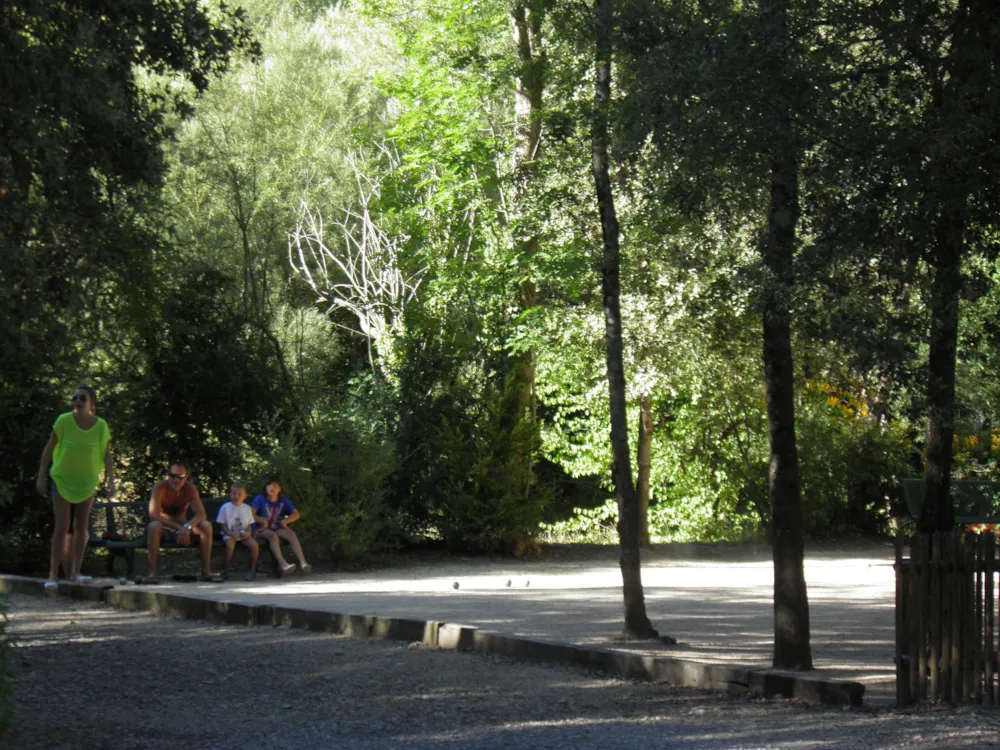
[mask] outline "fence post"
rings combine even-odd
[[[983,541],[979,535],[972,535],[970,541],[974,540],[974,555],[975,615],[973,647],[973,677],[974,683],[973,690],[975,703],[980,706],[983,701],[984,675],[985,671],[983,661],[983,633],[985,628],[984,605],[984,592],[985,580],[983,575],[984,561],[984,548]]]
[[[960,661],[958,657],[958,598],[954,587],[955,573],[955,562],[958,543],[954,534],[949,533],[942,536],[941,555],[939,562],[941,573],[941,600],[939,611],[941,622],[941,686],[940,699],[951,700],[953,695],[957,694],[958,676],[960,672]]]
[[[942,558],[944,542],[942,533],[936,531],[932,538],[931,561],[931,590],[929,614],[931,628],[930,667],[930,699],[936,701],[940,699],[942,694],[941,673],[941,665],[942,657],[941,646],[943,625],[942,620],[942,585],[945,569]]]
[[[911,695],[919,701],[927,697],[927,631],[927,615],[930,577],[928,567],[930,536],[918,533],[914,535],[911,547],[911,555],[913,562],[912,602],[914,606],[911,648],[911,653],[915,655],[915,670],[911,668]]]
[[[954,551],[952,559],[952,582],[954,609],[951,624],[953,636],[953,652],[954,668],[951,697],[953,701],[960,702],[967,668],[966,656],[967,642],[966,634],[968,593],[963,561],[964,549],[964,537],[958,530],[951,534],[954,541]]]
[[[908,595],[909,591],[908,570],[904,565],[903,554],[904,536],[897,532],[895,539],[895,593],[896,599],[895,622],[896,706],[903,707],[911,703],[910,682],[910,672],[912,654],[908,650],[909,640],[909,628]]]
[[[994,641],[995,613],[994,604],[994,580],[996,545],[995,535],[991,531],[983,535],[984,545],[984,565],[985,597],[984,608],[986,613],[984,639],[985,649],[985,666],[986,698],[988,705],[995,705],[997,697],[994,684],[995,676],[995,664],[997,653]]]

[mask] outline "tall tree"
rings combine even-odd
[[[799,171],[801,146],[793,125],[791,108],[784,92],[791,86],[784,72],[784,60],[790,45],[788,0],[761,0],[759,7],[762,44],[762,83],[765,88],[764,115],[771,135],[769,141],[770,202],[766,235],[760,252],[768,275],[762,291],[763,321],[763,347],[770,453],[771,538],[774,564],[774,666],[779,669],[812,669],[807,595],[804,574],[804,544],[797,448],[795,439],[794,374],[791,340],[791,315],[788,305],[789,293],[794,286],[793,263],[796,251],[796,227],[799,216]]]
[[[628,438],[620,297],[620,262],[619,229],[611,183],[608,151],[609,131],[608,123],[611,100],[611,67],[613,54],[614,0],[595,0],[595,104],[592,129],[592,150],[591,163],[603,237],[602,284],[613,462],[613,477],[619,514],[620,564],[623,580],[624,606],[624,636],[636,638],[657,638],[658,634],[647,617],[641,576],[641,564],[639,548],[639,506],[632,475]]]
[[[950,530],[954,524],[954,511],[950,496],[955,420],[955,378],[963,259],[967,256],[973,233],[995,220],[1000,172],[1000,24],[993,4],[982,0],[964,0],[939,6],[942,23],[934,24],[945,33],[935,46],[925,43],[919,52],[929,72],[930,99],[925,120],[925,138],[918,142],[921,160],[920,177],[923,196],[917,207],[930,226],[927,255],[931,271],[927,433],[924,506],[919,525],[924,532]],[[945,50],[936,60],[932,56],[939,50]]]
[[[854,65],[843,72],[832,119],[838,123],[834,138],[820,146],[837,177],[825,178],[848,206],[835,210],[819,230],[843,258],[856,258],[856,267],[876,268],[899,287],[896,307],[919,313],[926,350],[924,397],[916,399],[926,421],[924,466],[925,490],[920,526],[924,531],[948,531],[955,523],[950,491],[956,419],[956,357],[959,345],[960,304],[967,284],[962,268],[978,253],[990,253],[991,230],[1000,196],[998,60],[1000,27],[988,5],[975,0],[930,0],[914,5],[899,0],[893,3],[848,5],[838,10],[841,26],[850,30],[840,46],[852,48]]]
[[[518,2],[510,10],[517,60],[514,88],[514,104],[516,117],[513,180],[514,187],[512,207],[515,217],[515,240],[518,244],[525,276],[520,282],[520,304],[524,312],[536,307],[538,294],[537,282],[531,269],[532,259],[540,249],[539,233],[533,228],[532,212],[528,209],[532,183],[536,180],[542,148],[542,127],[545,57],[541,42],[544,3],[534,2]],[[533,347],[525,347],[513,361],[518,388],[517,408],[528,410],[533,421],[535,416],[535,352]]]

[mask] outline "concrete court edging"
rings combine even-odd
[[[6,594],[13,593],[18,593],[34,595],[46,595],[44,588],[45,579],[7,574],[0,574],[0,593]],[[101,602],[105,600],[104,592],[113,588],[109,585],[72,583],[60,580],[58,593],[63,596],[67,596],[74,599]]]
[[[380,638],[417,642],[444,649],[468,650],[500,655],[516,659],[561,663],[592,667],[613,675],[736,694],[789,697],[820,704],[862,706],[865,687],[860,683],[781,671],[707,664],[668,657],[647,656],[605,649],[505,635],[471,626],[435,621],[330,612],[239,602],[216,601],[163,592],[90,584],[75,584],[60,582],[59,594],[82,600],[106,603],[113,607],[187,619],[201,619],[235,625],[281,626],[362,638]],[[44,595],[44,579],[2,574],[0,578],[0,592]]]

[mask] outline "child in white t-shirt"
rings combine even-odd
[[[250,555],[250,564],[246,580],[251,581],[255,580],[259,551],[259,546],[252,534],[253,524],[263,522],[245,502],[247,495],[246,486],[241,483],[232,483],[229,494],[230,502],[226,503],[220,508],[216,521],[222,528],[222,537],[225,543],[225,559],[222,579],[227,580],[230,574],[230,565],[236,543],[239,542],[248,548]]]

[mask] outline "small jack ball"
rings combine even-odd
[[[119,584],[122,585],[126,585],[127,583],[127,578],[123,577],[122,576],[119,580]]]
[[[452,584],[453,589],[459,589],[460,585],[457,581]]]

